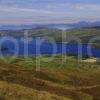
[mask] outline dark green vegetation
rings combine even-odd
[[[50,62],[47,62],[41,61],[41,70],[37,72],[36,69],[36,56],[32,56],[32,55],[28,57],[19,56],[14,60],[11,62],[8,61],[11,57],[12,56],[5,56],[6,60],[7,59],[8,62],[4,62],[2,61],[2,57],[0,57],[0,100],[100,100],[100,69],[98,64],[93,64],[78,62],[74,56],[68,56],[54,55],[54,59]],[[41,60],[43,60],[43,58],[48,58],[52,56],[48,55],[42,55],[42,57],[41,58],[40,55],[37,58],[38,62],[40,57]]]

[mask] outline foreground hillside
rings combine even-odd
[[[31,56],[32,60],[31,62],[29,59],[25,60],[21,55],[19,58],[14,61],[10,63],[6,62],[0,61],[0,100],[44,100],[100,100],[100,94],[99,96],[100,90],[100,69],[98,64],[90,64],[77,62],[74,57],[68,57],[65,59],[69,62],[63,62],[64,64],[61,68],[61,56],[55,56],[55,61],[54,59],[51,63],[51,65],[46,63],[40,62],[42,63],[41,70],[37,72],[36,71],[35,67],[36,67],[34,63],[35,63],[34,56]],[[70,62],[72,59],[72,63]],[[59,62],[58,64],[56,63]]]
[[[70,99],[66,97],[67,98],[60,96],[56,96],[58,95],[48,93],[48,92],[43,91],[39,91],[31,88],[16,84],[3,81],[0,81],[0,100],[72,100]]]

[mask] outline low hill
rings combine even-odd
[[[49,37],[51,38],[58,42],[64,41],[63,42],[69,41],[68,40],[68,39],[74,36],[75,36],[80,39],[81,39],[82,43],[88,43],[91,39],[96,38],[99,40],[97,40],[92,43],[96,46],[99,46],[100,41],[98,38],[100,35],[100,27],[98,26],[94,26],[96,27],[81,28],[80,28],[76,29],[78,28],[66,30],[63,31],[59,29],[53,28],[38,27],[36,28],[31,29],[15,30],[16,31],[12,30],[13,31],[9,30],[0,31],[0,35],[3,36],[11,36],[19,38],[24,36],[24,32],[28,31],[26,32],[28,32],[28,36],[32,38],[38,38],[36,37],[45,38]],[[64,40],[63,38],[64,36]]]

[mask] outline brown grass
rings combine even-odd
[[[99,97],[100,89],[100,78],[99,80],[100,74],[100,70],[92,69],[87,70],[75,69],[57,68],[49,68],[51,67],[46,68],[42,68],[40,72],[36,72],[34,68],[32,70],[28,70],[25,68],[24,67],[13,64],[5,63],[0,62],[0,90],[1,98],[6,99],[10,98],[8,97],[16,98],[15,100],[20,100],[18,99],[20,96],[21,100],[33,100],[32,98],[36,95],[37,95],[38,99],[37,98],[35,99],[34,100],[67,100],[69,97],[69,99],[78,100],[92,100],[93,97],[93,100],[100,100],[100,95]],[[14,99],[10,99],[10,100],[14,100]],[[44,92],[45,91],[47,92]],[[48,96],[48,99],[47,98]],[[0,99],[1,100],[3,99]]]
[[[70,99],[66,97],[66,98],[52,94],[49,93],[44,91],[38,91],[31,88],[25,87],[17,84],[7,83],[9,82],[0,81],[0,100],[3,100],[1,99],[6,100],[72,100]]]

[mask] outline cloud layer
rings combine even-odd
[[[27,24],[46,23],[71,23],[79,21],[96,21],[100,20],[100,12],[99,14],[100,8],[100,0],[91,0],[90,2],[86,0],[57,0],[59,1],[51,0],[0,0],[0,24]]]

